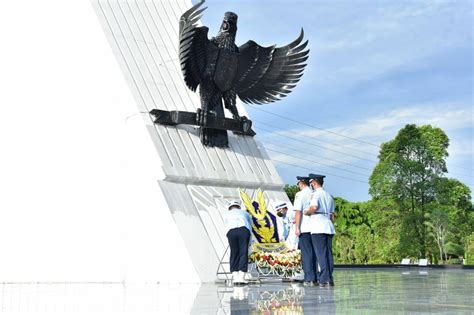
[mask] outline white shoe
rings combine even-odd
[[[293,277],[290,279],[297,281],[304,281],[304,273],[302,270],[301,272],[297,274]]]
[[[238,275],[239,283],[244,284],[248,284],[248,282],[245,278],[246,273],[241,271],[238,271]]]
[[[244,278],[245,280],[252,281],[256,280],[252,275],[250,272],[246,272]]]
[[[239,272],[235,271],[233,272],[232,273],[232,280],[233,284],[239,284]]]

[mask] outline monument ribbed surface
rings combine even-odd
[[[182,78],[178,57],[178,23],[180,15],[191,5],[186,1],[100,1],[96,2],[97,10],[102,16],[105,28],[126,77],[129,82],[140,110],[146,112],[155,109],[194,111],[200,106],[199,95],[188,90]],[[255,187],[263,182],[269,188],[280,188],[282,184],[281,180],[260,144],[249,137],[235,136],[230,133],[230,148],[226,150],[201,146],[197,128],[180,126],[153,126],[151,119],[147,118],[151,132],[156,135],[156,144],[167,180],[178,182],[216,183],[230,181],[237,184]]]

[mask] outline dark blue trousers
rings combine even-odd
[[[334,281],[333,278],[333,274],[334,264],[332,248],[332,240],[334,235],[328,235],[327,239],[328,255],[329,273],[331,283],[332,282]]]
[[[240,227],[238,228],[230,229],[227,234],[228,239],[230,248],[230,271],[232,272],[237,271],[248,272],[248,249],[250,237],[250,231],[245,227]]]
[[[319,266],[320,270],[318,276],[320,283],[327,283],[334,280],[332,275],[334,263],[333,265],[332,246],[332,239],[333,235],[327,234],[311,234],[312,242]]]
[[[313,246],[311,233],[301,233],[299,237],[299,241],[298,245],[301,252],[302,260],[302,265],[304,273],[304,281],[318,281],[316,270],[317,272],[317,261]]]

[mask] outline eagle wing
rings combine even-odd
[[[250,198],[246,192],[241,189],[239,189],[241,199],[243,202],[245,207],[247,211],[253,210],[252,200]]]
[[[240,99],[246,103],[266,104],[279,100],[289,94],[303,75],[303,71],[306,65],[304,63],[308,58],[309,49],[305,50],[308,41],[302,42],[304,35],[303,29],[301,29],[300,36],[293,42],[285,46],[278,48],[274,46],[266,47],[262,47],[253,41],[249,41],[238,48],[240,53],[238,71],[234,83],[235,89]]]
[[[203,26],[199,27],[198,24],[203,12],[207,7],[200,9],[199,8],[205,1],[203,0],[192,7],[181,15],[179,26],[179,56],[181,67],[185,82],[189,89],[195,91],[197,87],[201,82],[202,74],[206,65],[206,52],[209,41],[207,36],[208,28]]]
[[[266,207],[264,195],[263,191],[259,188],[256,193],[257,195],[258,209],[261,214],[265,215],[266,211]]]

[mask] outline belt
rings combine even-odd
[[[323,215],[329,217],[330,213],[324,212],[316,212],[315,214]]]

